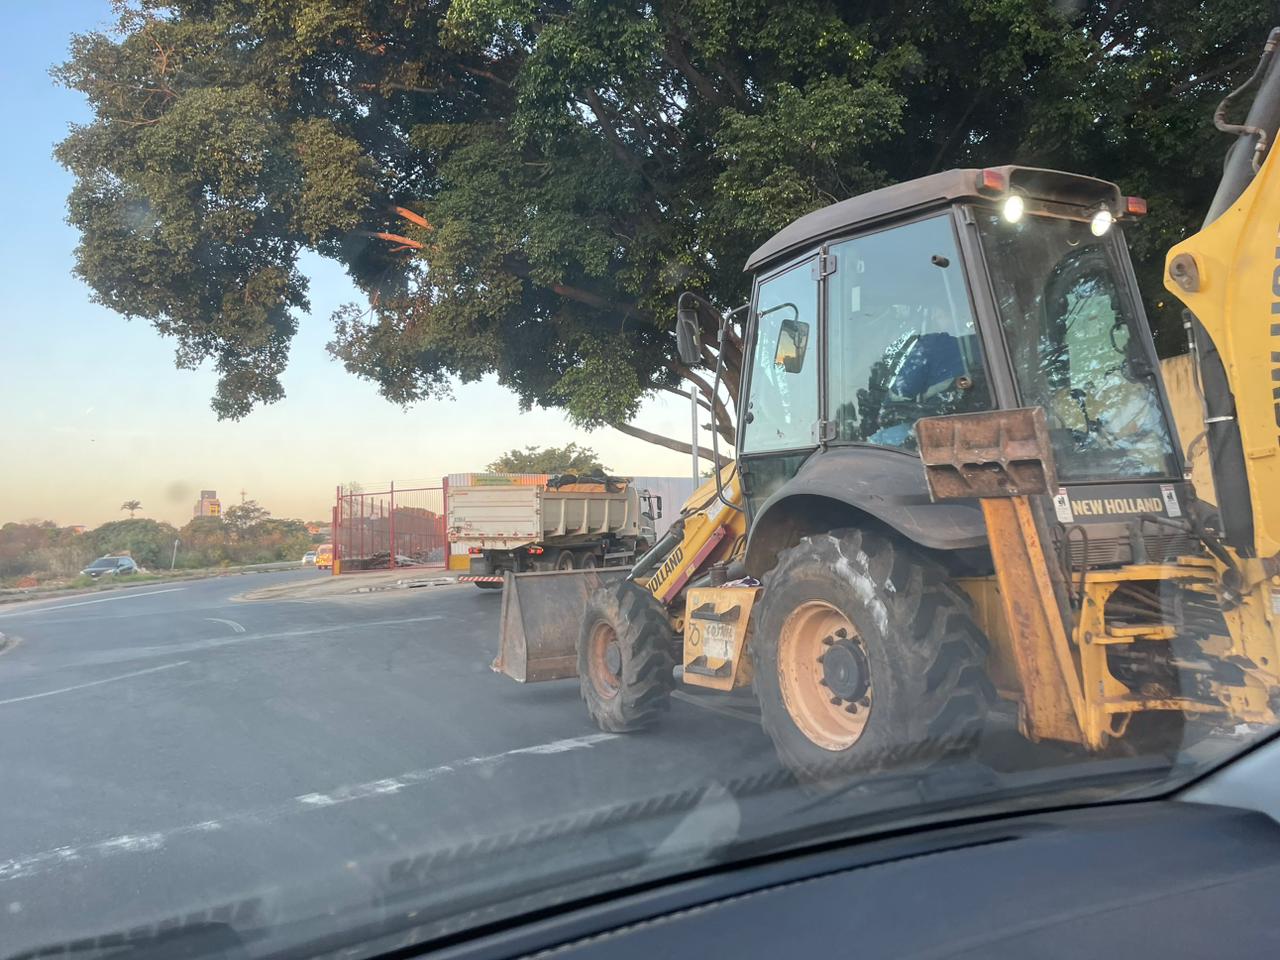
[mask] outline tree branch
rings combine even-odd
[[[595,308],[618,313],[625,317],[642,317],[638,303],[620,303],[596,292],[572,285],[571,284],[541,284],[558,295]],[[503,261],[505,267],[519,277],[533,281],[531,266],[520,257],[506,256]]]
[[[664,46],[663,59],[685,77],[703,99],[718,107],[725,107],[730,105],[728,98],[724,97],[708,78],[696,69],[691,63],[678,38],[668,33]]]
[[[929,166],[925,172],[931,174],[939,170],[947,151],[956,139],[963,131],[968,120],[974,110],[981,100],[983,95],[983,89],[979,88],[950,132],[939,146]]]
[[[676,387],[664,384],[660,384],[658,388],[680,398],[688,399],[688,393]],[[698,406],[706,412],[713,412],[710,405],[703,397],[698,397],[696,401]]]
[[[1250,52],[1244,56],[1204,72],[1173,87],[1163,96],[1171,98],[1179,96],[1200,84],[1230,72],[1256,59],[1256,52]]]
[[[588,89],[584,94],[586,102],[595,117],[611,147],[616,158],[635,173],[644,176],[640,162],[622,140],[614,124],[610,118],[598,93],[592,89]]]
[[[721,434],[727,442],[733,443],[733,419],[727,407],[719,396],[715,395],[712,385],[697,375],[688,367],[675,361],[667,360],[667,367],[683,378],[694,384],[702,394],[714,407],[714,415]]]
[[[748,107],[749,103],[743,84],[737,75],[723,60],[717,59],[714,64],[721,72],[733,93],[734,100],[742,108]]]
[[[628,423],[610,423],[610,427],[632,437],[685,454],[690,454],[693,449],[690,443],[680,441],[647,431]],[[715,462],[712,449],[700,446],[697,449],[698,456],[703,459]],[[721,466],[728,465],[732,460],[722,455],[719,461]]]
[[[634,304],[622,304],[612,301],[601,295],[576,286],[561,284],[549,284],[548,288],[559,295],[595,308],[619,313],[625,316],[638,316],[638,306]]]
[[[635,150],[624,141],[618,132],[615,116],[607,107],[596,90],[588,89],[584,94],[587,106],[590,108],[606,138],[614,155],[620,163],[642,180],[649,187],[648,206],[656,210],[656,198],[659,194],[666,193],[646,170],[643,156],[638,155]]]
[[[377,231],[354,231],[358,235],[379,239],[399,244],[403,248],[408,248],[418,250],[423,249],[424,244],[407,237],[387,232]]]
[[[512,89],[513,84],[509,81],[488,70],[480,68],[472,67],[464,63],[458,62],[457,65],[459,69],[471,75],[489,80],[507,89]]]
[[[423,217],[412,210],[399,206],[390,206],[391,212],[417,225],[426,229],[434,229],[433,225]]]

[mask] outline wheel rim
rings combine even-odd
[[[568,551],[562,551],[557,559],[555,569],[561,571],[574,569],[574,558],[572,553]]]
[[[778,646],[778,675],[782,696],[792,720],[807,739],[823,749],[835,752],[845,750],[854,745],[863,735],[873,706],[873,689],[865,648],[855,628],[846,615],[825,601],[811,600],[793,610],[782,625]]]
[[[621,651],[617,634],[612,625],[606,622],[601,622],[596,624],[591,633],[588,650],[590,674],[593,685],[602,698],[611,699],[616,696],[621,686],[619,678],[621,671]]]
[[[584,555],[582,559],[581,568],[586,569],[596,568],[598,565],[598,560],[597,555],[590,553]]]

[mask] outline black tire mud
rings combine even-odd
[[[945,571],[907,544],[851,528],[808,537],[782,553],[774,569],[766,576],[751,647],[763,727],[773,741],[780,761],[801,780],[813,782],[832,776],[923,766],[942,758],[974,751],[996,694],[986,670],[988,642],[971,617],[967,597],[949,582]],[[778,663],[780,632],[791,613],[815,601],[835,609],[851,622],[870,682],[864,724],[853,743],[839,750],[821,746],[798,726],[787,705]]]
[[[674,638],[663,608],[652,595],[628,579],[598,588],[589,599],[577,648],[581,695],[595,724],[605,732],[631,732],[652,725],[669,706],[671,692],[674,686]],[[611,647],[616,661],[610,669],[600,649],[602,643]]]

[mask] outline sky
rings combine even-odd
[[[52,158],[52,150],[71,124],[92,119],[83,96],[55,85],[47,70],[66,58],[70,35],[109,25],[108,0],[57,0],[46,4],[12,3],[0,41],[0,129],[10,131],[0,152],[0,413],[0,523],[38,518],[91,526],[122,517],[121,502],[137,498],[143,515],[181,525],[189,518],[200,489],[216,489],[226,507],[246,495],[279,517],[328,518],[338,483],[434,480],[448,473],[477,471],[509,448],[575,442],[591,446],[614,474],[688,476],[689,458],[606,428],[588,433],[572,426],[558,411],[520,412],[515,396],[492,380],[456,387],[452,400],[426,401],[401,409],[380,397],[375,386],[346,372],[324,349],[331,336],[330,315],[340,304],[361,299],[338,265],[307,253],[299,266],[310,281],[311,313],[302,314],[283,383],[287,397],[236,422],[219,422],[209,406],[216,379],[210,368],[182,372],[174,366],[174,346],[143,320],[130,320],[92,303],[89,289],[71,274],[78,233],[65,223],[65,200],[73,180]],[[645,429],[683,439],[689,437],[689,406],[667,395],[647,402],[634,422]]]

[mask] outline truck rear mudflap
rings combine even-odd
[[[571,678],[578,675],[576,648],[589,596],[600,586],[627,576],[629,567],[589,569],[506,574],[502,601],[499,651],[491,668],[522,683]]]

